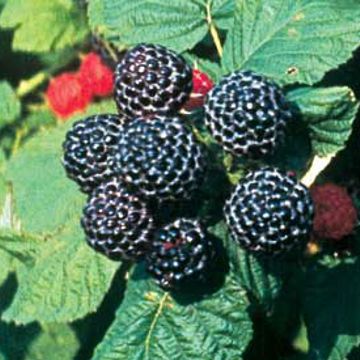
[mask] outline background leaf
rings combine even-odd
[[[71,0],[8,0],[0,16],[0,26],[6,28],[16,28],[13,43],[13,49],[31,52],[42,52],[61,49],[67,46],[75,44],[84,38],[87,32],[87,28],[85,18],[80,11]]]
[[[358,45],[360,33],[360,25],[357,20],[360,14],[359,2],[355,0],[302,0],[294,1],[272,0],[236,0],[235,20],[233,26],[228,35],[224,50],[223,65],[225,73],[238,69],[251,69],[273,78],[282,83],[301,83],[312,84],[320,80],[326,72],[347,60]]]
[[[33,265],[25,264],[17,269],[19,288],[11,305],[4,314],[4,318],[20,323],[27,323],[37,320],[41,322],[70,321],[84,316],[98,307],[110,286],[118,264],[96,254],[86,243],[79,221],[85,197],[66,176],[61,164],[62,144],[66,131],[72,123],[71,121],[50,131],[43,131],[29,141],[11,160],[5,174],[13,189],[13,205],[17,220],[20,224],[19,233],[35,238],[42,243]],[[89,108],[88,115],[114,109],[106,103]]]
[[[42,360],[51,357],[52,360],[61,360],[74,359],[79,347],[79,343],[74,332],[68,324],[49,324],[42,327],[41,332],[33,342],[31,343],[27,352],[25,360]]]
[[[359,296],[360,288],[360,263],[358,260],[355,265],[341,265],[330,269],[319,266],[315,266],[307,272],[307,282],[305,290],[304,317],[307,327],[310,346],[308,358],[311,360],[340,360],[345,359],[354,346],[360,346],[360,314],[358,310],[360,306],[360,300]]]
[[[330,154],[334,154],[343,149],[352,131],[352,126],[359,106],[352,91],[346,87],[312,88],[302,88],[289,92],[287,96],[298,108],[301,114],[302,119],[306,122],[309,128],[313,151],[317,155],[323,157]]]
[[[248,306],[244,291],[241,291],[233,280],[229,278],[226,285],[218,292],[201,301],[182,305],[169,294],[162,291],[154,284],[153,280],[147,280],[139,268],[133,276],[130,282],[123,303],[118,310],[115,320],[104,339],[97,349],[94,358],[104,360],[110,359],[125,360],[141,359],[178,360],[211,360],[240,359],[252,336],[252,325],[247,312]]]
[[[193,47],[204,38],[208,31],[206,4],[211,0],[174,0],[170,1],[154,0],[135,0],[131,1],[123,0],[91,0],[89,6],[90,26],[104,35],[121,49],[143,42],[160,44],[181,52]],[[234,0],[216,0],[212,2],[211,13],[215,23],[222,27],[228,27],[233,12]]]
[[[21,105],[14,91],[8,82],[4,81],[0,81],[0,100],[1,98],[0,105],[0,128],[4,126],[9,124],[14,121],[19,117],[21,109]]]

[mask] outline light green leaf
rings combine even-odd
[[[343,360],[355,346],[360,346],[360,316],[357,310],[360,306],[360,264],[358,260],[354,265],[341,265],[330,269],[317,266],[308,271],[305,293],[304,314],[310,344],[310,348],[308,358],[312,360]]]
[[[71,121],[50,131],[43,131],[29,141],[10,161],[5,176],[12,186],[12,205],[8,207],[8,212],[13,215],[7,217],[20,234],[28,234],[42,242],[41,248],[34,264],[25,264],[17,268],[19,287],[13,302],[4,316],[8,320],[12,320],[18,323],[27,323],[37,320],[41,322],[69,321],[80,318],[97,309],[110,286],[113,277],[118,265],[97,254],[87,246],[80,224],[81,211],[85,200],[75,184],[67,178],[61,164],[62,149],[61,145],[65,137],[65,132],[71,125]],[[81,117],[114,109],[106,102],[91,108]]]
[[[324,157],[327,155],[334,154],[343,149],[352,131],[352,126],[359,106],[352,91],[346,87],[330,87],[328,88],[301,88],[288,93],[288,99],[297,106],[302,118],[307,124],[309,128],[313,151],[317,156]]]
[[[271,77],[282,83],[301,83],[312,84],[320,80],[326,72],[344,62],[352,55],[352,51],[359,45],[360,27],[358,20],[360,13],[360,8],[357,0],[300,0],[294,1],[272,0],[237,0],[233,27],[228,35],[224,50],[223,64],[225,73],[238,69],[250,69]]]
[[[201,301],[180,305],[169,293],[165,293],[155,286],[153,280],[145,280],[142,273],[138,271],[134,275],[129,283],[125,299],[118,311],[115,319],[104,339],[95,352],[94,359],[105,360],[111,359],[124,360],[138,360],[142,359],[173,360],[223,360],[242,359],[242,355],[252,336],[252,325],[247,310],[247,303],[245,295],[233,280],[229,279],[223,288],[216,293]]]
[[[113,277],[119,264],[108,260],[104,256],[97,254],[86,244],[76,223],[57,235],[61,240],[48,239],[48,243],[44,245],[33,267],[25,266],[19,267],[17,271],[19,286],[14,299],[9,308],[4,313],[2,318],[6,321],[14,321],[21,324],[26,324],[36,320],[42,323],[57,322],[68,322],[83,317],[87,314],[96,310],[110,286]]]
[[[91,0],[89,6],[89,17],[91,27],[104,35],[121,49],[143,42],[160,44],[181,52],[194,47],[208,33],[207,12],[207,3],[211,0],[174,0],[170,1],[156,0]],[[211,14],[213,21],[221,27],[227,27],[233,12],[233,0],[215,0],[211,6]]]
[[[18,50],[32,52],[42,52],[61,49],[67,46],[75,44],[83,39],[87,32],[85,17],[71,0],[8,0],[0,17],[0,26],[6,28],[16,28],[13,43],[13,49]]]
[[[0,128],[5,125],[9,124],[14,121],[19,117],[21,109],[21,105],[14,91],[8,82],[4,81],[0,81]]]
[[[30,345],[24,360],[42,360],[50,358],[53,360],[67,360],[74,359],[80,346],[75,333],[71,328],[70,325],[64,324],[48,324],[42,327],[42,331]]]

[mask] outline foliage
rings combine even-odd
[[[91,250],[86,244],[79,220],[85,198],[67,177],[61,165],[62,143],[66,132],[76,119],[102,112],[117,112],[111,100],[101,100],[65,123],[55,118],[43,102],[45,84],[54,72],[69,71],[79,64],[78,54],[89,50],[87,36],[90,30],[103,36],[104,43],[122,50],[140,42],[160,43],[182,53],[189,63],[198,67],[217,82],[224,74],[235,70],[251,69],[268,76],[283,85],[296,116],[289,128],[286,144],[267,162],[298,173],[300,178],[313,157],[336,157],[335,165],[344,161],[344,148],[354,160],[359,148],[355,140],[359,129],[357,118],[359,89],[350,87],[354,84],[344,80],[338,67],[349,59],[358,45],[360,6],[356,0],[300,0],[296,1],[264,0],[89,0],[87,6],[83,0],[0,0],[0,61],[11,59],[0,81],[0,260],[0,359],[81,359],[94,350],[93,359],[198,359],[341,360],[358,357],[360,340],[358,233],[347,239],[354,244],[351,257],[336,259],[334,253],[339,249],[330,246],[318,255],[306,256],[302,250],[288,257],[260,258],[244,251],[230,238],[222,216],[223,202],[231,188],[252,164],[232,160],[214,143],[204,126],[202,109],[187,118],[198,137],[207,147],[210,160],[207,178],[195,201],[163,211],[167,219],[182,213],[201,216],[222,257],[212,278],[215,284],[204,284],[202,288],[189,288],[183,293],[162,291],[146,274],[141,263],[137,266],[111,261]],[[89,343],[85,334],[93,333],[98,321],[107,324],[113,323],[96,336],[98,343]],[[19,59],[29,66],[19,71],[14,65]],[[358,177],[356,173],[344,174],[343,183]],[[328,76],[336,79],[329,86]],[[321,180],[327,181],[327,172]]]

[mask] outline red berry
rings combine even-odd
[[[64,119],[67,118],[78,111],[84,111],[91,100],[91,93],[88,88],[82,85],[77,73],[66,72],[52,79],[50,82],[45,95],[48,103],[52,111],[59,117]]]
[[[352,232],[357,222],[357,212],[351,198],[345,188],[336,185],[328,182],[327,184],[319,185],[312,187],[311,193],[315,207],[315,214],[313,232],[316,237],[335,240],[339,240]]]
[[[193,77],[193,87],[192,92],[189,99],[185,105],[185,110],[191,110],[198,107],[202,106],[204,102],[205,97],[209,90],[211,90],[214,85],[213,81],[209,77],[208,75],[204,73],[197,69],[193,69],[192,73]]]
[[[79,76],[83,85],[84,86],[88,87],[94,96],[105,97],[111,95],[113,91],[114,81],[113,71],[107,66],[103,63],[101,57],[93,52],[88,54],[83,58],[79,71]]]

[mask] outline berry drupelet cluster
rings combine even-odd
[[[122,61],[116,66],[115,81],[115,98],[119,111],[129,116],[147,116],[153,114],[163,114],[176,113],[184,104],[190,95],[192,88],[192,72],[190,67],[182,57],[174,52],[161,46],[155,45],[140,44],[126,54]]]
[[[273,153],[284,137],[286,125],[292,116],[287,102],[279,87],[267,78],[250,71],[237,71],[225,77],[208,93],[205,105],[205,121],[214,138],[222,145],[225,150],[234,154],[251,158],[260,158]]]
[[[321,184],[311,187],[311,194],[315,208],[315,214],[313,232],[316,238],[337,241],[352,233],[357,223],[357,212],[352,199],[345,188],[332,183]]]
[[[224,210],[226,221],[233,239],[243,247],[251,251],[272,254],[282,253],[291,249],[309,236],[311,230],[314,211],[310,193],[306,187],[298,182],[295,177],[284,174],[275,168],[266,167],[250,173],[241,180],[226,203]]]
[[[169,201],[189,200],[200,187],[205,175],[206,159],[204,146],[199,143],[191,128],[178,113],[188,100],[192,89],[205,98],[205,121],[211,133],[225,150],[239,156],[258,158],[271,154],[284,137],[286,125],[291,118],[290,108],[280,88],[269,79],[249,71],[233,73],[224,77],[216,87],[206,75],[191,69],[180,55],[159,45],[140,44],[128,52],[116,66],[115,74],[114,93],[118,114],[99,114],[74,123],[63,144],[63,165],[68,175],[88,196],[81,222],[89,245],[109,258],[138,261],[144,259],[148,271],[162,288],[170,290],[190,281],[203,279],[214,259],[214,247],[199,220],[182,217],[160,228],[150,209]],[[233,239],[243,247],[254,252],[273,255],[290,250],[309,235],[313,219],[313,206],[309,191],[292,176],[285,174],[274,168],[264,167],[250,173],[241,180],[226,203],[224,209],[225,218]],[[98,58],[90,57],[81,65],[91,84],[91,79],[110,78],[109,74],[94,71],[94,64],[98,64]],[[101,86],[91,91],[100,94],[108,91]]]

